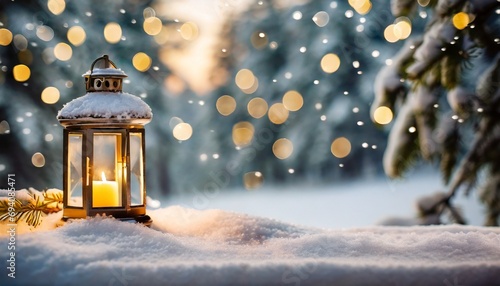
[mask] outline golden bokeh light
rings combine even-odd
[[[235,78],[235,82],[238,87],[243,90],[247,90],[251,88],[255,83],[256,78],[255,77],[251,70],[247,69],[242,69],[236,74]]]
[[[29,67],[23,64],[19,64],[19,65],[14,66],[13,71],[13,75],[15,80],[19,82],[23,82],[28,80],[30,78],[31,72]]]
[[[398,41],[399,39],[395,32],[395,24],[391,24],[387,26],[384,31],[384,36],[385,40],[391,43],[394,43]]]
[[[397,19],[396,20],[394,26],[394,33],[396,37],[400,40],[403,40],[407,38],[411,35],[412,29],[412,25],[410,19],[406,17],[401,17]]]
[[[241,122],[239,122],[234,125],[232,131],[232,135],[233,143],[234,143],[236,147],[244,147],[248,145],[252,142],[254,135],[255,130],[253,125],[249,122],[245,121]]]
[[[53,53],[54,51],[54,56],[59,60],[64,61],[68,61],[72,56],[72,47],[65,43],[60,42],[62,43],[58,43],[54,48]]]
[[[49,104],[55,104],[60,98],[60,94],[59,90],[55,87],[53,87],[51,86],[44,89],[41,94],[41,98],[44,103]]]
[[[371,10],[372,6],[372,5],[371,1],[367,0],[350,0],[348,1],[350,5],[355,11],[361,15],[365,15],[366,14]]]
[[[33,154],[32,159],[32,164],[36,167],[40,168],[44,166],[45,164],[45,158],[43,154],[39,152],[37,152]]]
[[[262,186],[264,179],[262,173],[258,171],[253,171],[255,172],[248,172],[244,174],[243,179],[244,186],[246,190],[253,190],[258,188]]]
[[[147,71],[150,67],[152,63],[152,61],[150,57],[146,54],[142,52],[139,52],[135,54],[132,60],[133,66],[139,71],[143,72]]]
[[[460,12],[456,14],[455,14],[452,19],[453,24],[457,29],[462,30],[466,28],[470,22],[470,19],[468,14],[464,12]]]
[[[286,159],[292,155],[293,151],[293,144],[289,139],[283,138],[279,138],[281,139],[276,140],[272,147],[273,153],[277,158],[282,160]]]
[[[289,112],[282,103],[275,103],[269,108],[268,115],[270,121],[275,124],[283,124],[288,119],[289,113]]]
[[[236,101],[232,96],[228,95],[224,95],[220,97],[219,97],[216,102],[216,108],[221,115],[226,116],[227,116],[233,113],[236,108]]]
[[[104,30],[104,34],[105,40],[109,43],[114,44],[118,43],[121,39],[122,35],[122,31],[121,26],[117,23],[113,22],[109,22],[105,27]]]
[[[335,157],[339,158],[343,158],[347,156],[348,156],[351,151],[351,144],[349,140],[347,138],[343,137],[339,137],[332,142],[331,147],[331,152]]]
[[[254,77],[254,82],[252,86],[250,88],[246,89],[242,89],[242,92],[246,94],[253,94],[256,90],[257,92],[257,90],[259,86],[258,78],[256,77]]]
[[[380,106],[374,111],[373,116],[373,120],[377,123],[383,125],[387,124],[391,122],[393,118],[393,113],[390,108],[389,108],[385,106]]]
[[[144,20],[143,27],[144,31],[149,35],[153,35],[151,36],[157,35],[161,32],[162,28],[163,27],[162,22],[159,18],[155,17],[149,17]]]
[[[66,5],[65,0],[50,0],[47,2],[47,6],[49,10],[49,11],[55,15],[58,15],[62,13],[65,9]]]
[[[84,29],[82,27],[78,26],[73,26],[68,30],[67,35],[68,40],[71,44],[75,46],[79,46],[85,42],[86,38],[86,33]]]
[[[265,47],[268,43],[268,38],[266,34],[262,32],[256,31],[258,32],[254,32],[251,36],[251,43],[253,47],[257,49],[261,49]]]
[[[302,95],[298,92],[294,90],[290,90],[285,93],[282,100],[284,106],[287,110],[292,111],[297,111],[302,108],[303,104],[303,99]]]
[[[176,139],[181,141],[185,141],[191,138],[192,134],[193,134],[193,130],[190,124],[182,122],[182,123],[177,124],[173,129],[173,135]]]
[[[188,41],[192,41],[196,39],[197,38],[199,33],[198,28],[198,27],[195,23],[191,22],[186,22],[181,26],[180,31],[179,29],[182,38]]]
[[[322,57],[321,62],[321,67],[324,72],[329,73],[333,73],[335,72],[339,69],[340,65],[340,61],[339,57],[335,54],[333,53],[329,53]]]
[[[262,98],[258,97],[252,99],[248,102],[247,107],[248,112],[252,117],[257,119],[262,117],[265,116],[268,110],[268,105],[266,101]]]
[[[0,45],[2,46],[6,46],[10,44],[12,42],[13,36],[12,32],[9,30],[4,28],[0,28]]]

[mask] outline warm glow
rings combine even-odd
[[[411,33],[412,29],[411,21],[406,17],[401,17],[396,20],[396,22],[394,26],[394,33],[396,37],[400,40],[403,40],[409,37]]]
[[[78,26],[73,26],[68,30],[67,35],[68,40],[71,44],[75,46],[79,46],[84,43],[84,42],[86,38],[86,33],[84,29],[82,27]]]
[[[236,74],[235,78],[235,82],[238,87],[243,90],[246,90],[251,88],[255,83],[256,79],[253,73],[248,69],[242,69]]]
[[[395,33],[395,24],[391,24],[387,26],[384,31],[384,36],[385,40],[391,43],[394,43],[398,41],[399,39],[399,38]]]
[[[140,53],[135,54],[132,60],[133,66],[139,71],[143,72],[147,71],[150,67],[152,63],[152,61],[150,57],[146,54],[142,52],[138,52]]]
[[[260,118],[266,115],[268,109],[268,105],[266,101],[260,97],[256,97],[249,101],[247,107],[248,113],[254,118]]]
[[[236,101],[232,96],[226,95],[222,95],[224,96],[219,97],[216,103],[216,107],[218,111],[221,115],[227,116],[234,112],[234,111],[236,107]]]
[[[465,29],[468,25],[470,20],[468,14],[464,12],[460,12],[456,14],[455,14],[452,19],[453,24],[457,29],[461,30]]]
[[[373,118],[376,123],[383,125],[387,124],[391,122],[393,118],[393,114],[390,108],[389,108],[385,106],[380,106],[374,111]]]
[[[49,0],[47,4],[49,11],[55,15],[59,15],[60,14],[65,10],[65,6],[66,6],[65,0]]]
[[[293,150],[293,144],[290,140],[285,138],[280,138],[282,139],[279,139],[273,144],[272,149],[275,156],[279,159],[283,160],[287,158],[292,154]]]
[[[268,43],[268,38],[266,34],[258,31],[253,33],[250,40],[251,40],[251,43],[255,49],[261,49],[265,47]]]
[[[256,189],[262,186],[264,178],[263,177],[262,173],[258,171],[254,172],[249,172],[245,173],[243,177],[243,181],[245,189],[250,190]]]
[[[331,151],[334,156],[338,158],[343,158],[349,155],[349,154],[351,150],[351,144],[349,140],[347,138],[343,137],[339,137],[332,142],[331,147]]]
[[[109,43],[113,44],[118,43],[121,39],[122,35],[122,31],[121,27],[118,23],[112,22],[110,22],[105,26],[104,30],[104,34],[105,40]]]
[[[43,154],[39,152],[35,152],[37,153],[34,153],[31,160],[32,160],[32,164],[36,167],[40,168],[44,166],[45,164],[45,158]]]
[[[15,80],[19,82],[23,82],[26,81],[30,78],[31,72],[29,67],[23,64],[18,65],[14,66],[13,71],[13,75]]]
[[[62,43],[58,43],[54,48],[53,53],[54,51],[54,56],[59,60],[64,61],[68,61],[72,56],[72,47],[65,43],[60,42]]]
[[[191,22],[186,22],[181,26],[180,31],[179,29],[182,38],[189,41],[195,40],[198,36],[198,27],[195,23]]]
[[[144,20],[143,27],[144,31],[149,35],[156,35],[160,33],[162,29],[162,23],[160,19],[156,17],[149,17]]]
[[[238,147],[244,147],[250,144],[253,138],[254,134],[254,127],[250,122],[244,121],[243,122],[239,122],[234,125],[232,131],[232,135],[233,143]]]
[[[107,181],[104,172],[102,172],[101,177],[102,181],[93,181],[92,192],[92,207],[119,207],[120,205],[119,189],[118,182],[114,181]]]
[[[298,92],[294,90],[289,90],[291,91],[287,91],[283,97],[282,101],[285,108],[290,111],[298,111],[303,105],[303,99],[302,95]]]
[[[371,1],[367,0],[350,0],[348,1],[352,8],[356,10],[356,12],[362,15],[364,15],[368,13],[371,9],[372,8],[372,4]]]
[[[185,141],[191,138],[193,131],[193,130],[190,124],[186,123],[180,123],[176,125],[173,130],[173,135],[176,139],[181,141]]]
[[[320,11],[315,14],[312,19],[317,26],[322,27],[326,26],[328,23],[330,18],[329,17],[328,13],[327,13],[324,11]]]
[[[59,90],[55,87],[53,87],[51,86],[44,89],[41,94],[41,98],[44,103],[48,104],[52,104],[56,103],[59,99],[60,98],[60,94]]]
[[[107,181],[106,178],[104,171],[102,171],[101,176],[102,181],[105,182]]]
[[[2,46],[6,46],[10,44],[12,42],[13,36],[12,32],[10,30],[3,28],[1,28],[0,31],[0,45]]]
[[[340,65],[340,61],[339,57],[335,54],[331,53],[324,55],[323,58],[321,60],[321,67],[325,73],[333,73],[337,71],[339,69]]]
[[[270,107],[268,112],[268,116],[271,122],[275,124],[282,124],[288,119],[289,113],[289,112],[282,103],[275,103]]]
[[[185,90],[186,86],[185,82],[178,76],[174,74],[170,74],[165,78],[164,83],[164,84],[168,91],[175,95],[177,95],[181,93]]]

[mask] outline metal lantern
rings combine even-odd
[[[59,112],[57,118],[64,128],[63,185],[64,200],[63,220],[106,214],[124,220],[133,220],[147,224],[151,223],[150,217],[146,215],[145,154],[145,134],[144,125],[152,120],[151,108],[137,96],[122,92],[123,78],[128,76],[105,55],[93,61],[89,71],[84,76],[87,94],[66,104]]]

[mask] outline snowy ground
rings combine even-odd
[[[43,224],[36,232],[23,234],[21,225],[16,240],[16,279],[7,276],[9,270],[4,267],[0,274],[0,285],[146,285],[306,285],[500,285],[500,229],[475,226],[422,226],[404,227],[368,226],[389,215],[412,216],[413,197],[434,191],[428,188],[438,181],[428,176],[415,176],[416,181],[390,182],[378,180],[332,186],[332,190],[297,187],[291,191],[263,189],[251,192],[211,193],[209,197],[201,192],[171,199],[159,209],[147,211],[154,221],[151,228],[104,218],[78,220],[55,229],[54,224],[61,218],[61,212],[45,217]],[[0,261],[8,260],[8,238],[4,236],[0,238]],[[467,199],[468,214],[480,218],[480,207]],[[238,212],[219,210],[214,208],[232,209]],[[0,225],[3,235],[7,229]]]

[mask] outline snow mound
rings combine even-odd
[[[249,285],[396,285],[500,285],[500,228],[491,228],[451,225],[447,226],[376,227],[340,230],[326,230],[296,226],[269,219],[216,210],[199,211],[176,206],[149,212],[154,221],[151,228],[103,217],[74,221],[51,231],[43,231],[16,236],[16,279],[1,275],[0,284],[17,285],[145,285]],[[7,251],[0,251],[0,260],[7,261]],[[4,236],[0,240],[0,244],[7,246],[8,238]]]
[[[57,116],[58,119],[94,118],[113,118],[124,119],[137,118],[152,119],[152,112],[150,107],[138,97],[134,95],[126,93],[100,92],[90,92],[81,97],[74,99],[65,105],[59,112]]]

